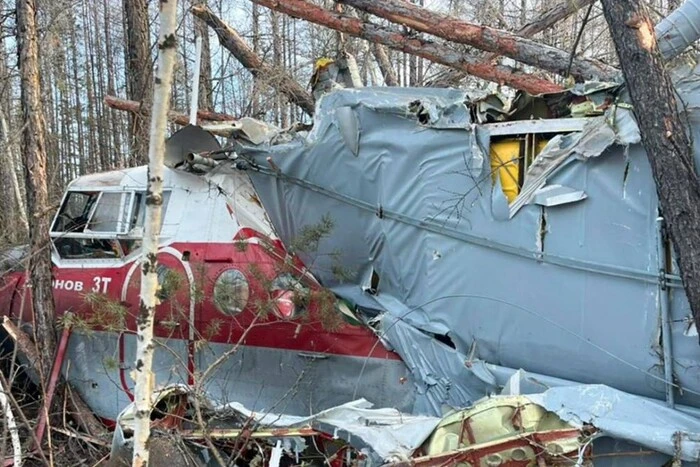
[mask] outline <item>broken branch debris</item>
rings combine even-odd
[[[100,437],[105,434],[105,429],[101,422],[97,419],[89,407],[75,391],[71,391],[72,395],[68,398],[71,405],[71,414],[77,423],[90,435]],[[18,349],[28,360],[30,365],[35,371],[38,370],[39,358],[39,354],[32,340],[21,330],[6,316],[4,316],[2,326],[8,334],[13,340]],[[61,375],[60,385],[66,384]]]
[[[509,32],[474,24],[406,2],[398,0],[385,0],[378,2],[371,0],[338,0],[338,2],[349,5],[395,23],[454,42],[468,45],[482,50],[500,54],[529,65],[564,76],[566,75],[570,54],[566,51],[530,40]],[[578,80],[594,79],[607,80],[614,80],[618,74],[616,69],[599,61],[584,59],[573,59],[570,74]]]
[[[110,107],[117,110],[121,110],[143,115],[149,115],[149,110],[142,107],[140,102],[123,99],[107,95],[104,102]],[[236,117],[230,115],[204,110],[198,110],[197,115],[199,120],[207,121],[226,122],[235,121]],[[179,125],[185,126],[189,124],[189,117],[181,113],[170,111],[167,117],[170,121]]]

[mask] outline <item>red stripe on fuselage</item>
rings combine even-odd
[[[362,326],[344,324],[331,332],[321,321],[329,321],[312,309],[296,319],[288,321],[278,318],[271,310],[256,317],[255,308],[269,308],[270,296],[261,283],[270,281],[285,268],[279,256],[285,251],[275,241],[273,245],[245,241],[252,238],[265,238],[252,229],[241,229],[237,242],[223,243],[176,243],[168,246],[182,253],[189,252],[187,264],[193,275],[196,286],[195,313],[195,339],[224,344],[240,344],[284,350],[399,360],[399,356],[386,350],[371,330]],[[127,290],[127,330],[136,331],[135,320],[138,310],[138,285],[140,272],[137,268],[130,280],[127,275],[134,262],[117,264],[113,267],[85,268],[89,261],[54,268],[54,295],[59,317],[69,310],[85,318],[95,312],[85,300],[85,295],[91,292],[104,293],[114,301],[121,302],[123,289]],[[232,317],[218,310],[214,302],[214,285],[218,276],[227,269],[237,269],[244,274],[249,284],[250,294],[246,308]],[[188,340],[189,301],[174,304],[167,300],[157,308],[155,332],[158,337]],[[11,314],[26,321],[31,321],[31,296],[28,288],[22,311],[15,302]],[[163,256],[163,263],[175,267],[179,259]],[[176,318],[184,320],[176,329],[164,325]],[[188,295],[186,279],[177,292],[177,296]],[[14,294],[15,290],[10,287],[0,292]],[[207,257],[216,258],[214,262],[207,261]]]

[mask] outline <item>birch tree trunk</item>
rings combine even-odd
[[[14,467],[22,467],[23,463],[22,454],[22,448],[19,436],[19,431],[7,395],[9,392],[9,388],[6,388],[0,381],[0,406],[4,413],[7,429],[10,432],[11,442],[13,449],[13,455]]]
[[[172,0],[160,0],[160,28],[158,44],[158,60],[155,81],[149,147],[148,179],[141,273],[141,300],[137,323],[137,347],[135,367],[135,409],[133,466],[138,467],[149,465],[149,450],[151,399],[154,387],[154,377],[152,366],[154,347],[153,338],[154,316],[158,300],[156,296],[158,285],[158,278],[156,269],[159,233],[162,215],[165,136],[176,55],[176,31],[177,3]]]
[[[16,28],[21,90],[21,104],[24,124],[21,148],[24,158],[27,199],[27,206],[29,214],[30,270],[34,325],[37,342],[41,342],[40,353],[40,366],[42,382],[46,383],[51,370],[56,343],[55,325],[55,309],[52,291],[51,262],[49,228],[48,192],[47,175],[47,159],[45,143],[45,124],[41,97],[35,0],[16,0]]]

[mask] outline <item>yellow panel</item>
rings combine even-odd
[[[490,147],[491,169],[492,177],[495,182],[497,174],[499,176],[502,188],[505,195],[509,202],[514,201],[519,192],[518,179],[520,150],[521,144],[519,140],[503,140],[505,141],[492,142]]]
[[[539,155],[542,151],[549,141],[549,139],[539,139],[537,140],[536,149],[536,155]]]

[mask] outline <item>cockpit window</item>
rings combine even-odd
[[[140,248],[145,214],[145,192],[135,192],[129,191],[81,192],[76,191],[68,193],[54,223],[51,234],[55,248],[62,259],[102,259],[109,258],[118,259],[128,255]],[[163,213],[164,219],[168,203],[170,191],[164,192]]]
[[[120,232],[122,229],[119,224],[121,211],[125,211],[122,203],[132,194],[120,193],[104,192],[100,197],[97,203],[97,206],[88,226],[89,230],[97,232]]]
[[[99,196],[99,192],[89,193],[91,192],[69,192],[69,193],[54,224],[53,232],[83,232],[87,224],[91,210]]]

